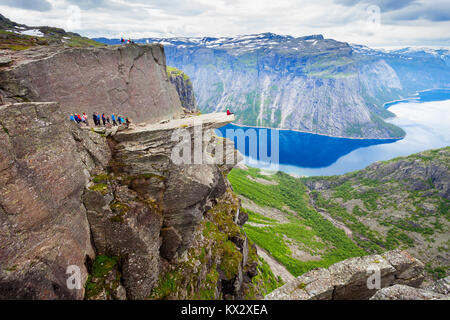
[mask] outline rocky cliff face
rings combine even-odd
[[[193,86],[191,81],[188,75],[181,71],[175,68],[171,67],[167,67],[167,71],[170,82],[174,84],[180,98],[181,103],[182,107],[189,111],[193,112],[197,111],[197,103],[195,98]]]
[[[86,259],[93,259],[95,254],[91,244],[89,226],[86,216],[86,211],[81,200],[85,184],[89,180],[89,175],[77,150],[77,145],[71,133],[74,128],[66,122],[56,103],[25,103],[0,106],[0,121],[2,129],[0,133],[0,169],[1,173],[0,184],[0,299],[79,299],[84,297],[84,290],[68,290],[66,283],[66,270],[69,265],[75,265],[80,268],[83,284],[87,278]],[[88,139],[85,133],[80,132],[80,137]]]
[[[169,81],[166,71],[165,57],[163,47],[159,45],[127,45],[113,47],[87,48],[40,47],[33,49],[12,53],[12,63],[0,70],[0,92],[5,102],[40,101],[59,101],[62,110],[65,114],[85,112],[90,115],[94,112],[104,113],[114,113],[129,117],[135,122],[156,121],[179,116],[182,112],[180,100],[174,87],[169,85]]]
[[[173,163],[171,150],[180,143],[171,136],[180,129],[189,137],[183,150],[198,157],[193,141],[195,136],[204,142],[204,160],[237,155],[233,147],[218,153],[227,143],[211,134],[211,130],[233,121],[234,117],[221,113],[198,116],[184,115],[175,87],[168,82],[162,47],[158,45],[70,49],[58,47],[41,47],[12,54],[10,63],[0,71],[1,89],[7,104],[0,106],[0,230],[0,299],[125,299],[170,298],[230,299],[242,297],[250,292],[257,297],[259,290],[251,281],[258,273],[258,260],[255,250],[240,227],[246,220],[239,210],[240,203],[233,193],[225,175],[233,166],[211,161],[205,164]],[[67,121],[67,113],[76,110],[115,112],[120,107],[120,114],[151,120],[143,124],[132,124],[130,129],[119,127],[90,130]],[[80,288],[68,287],[68,277],[77,275],[79,270]],[[9,103],[16,100],[36,100],[35,102]],[[49,99],[59,102],[40,102]]]
[[[235,110],[237,117],[236,122],[240,124],[285,128],[336,136],[385,138],[402,136],[402,131],[384,123],[377,114],[383,113],[379,106],[369,105],[363,93],[370,97],[373,90],[367,92],[365,83],[369,80],[364,70],[360,71],[352,55],[352,50],[347,44],[323,38],[293,38],[266,34],[233,39],[206,39],[200,42],[187,40],[181,43],[175,42],[165,45],[168,55],[169,63],[181,69],[192,77],[200,109],[208,112],[229,109]],[[369,74],[376,69],[375,83],[383,88],[393,86],[392,90],[401,88],[393,71],[381,62],[373,62]],[[389,82],[376,82],[388,78]],[[374,83],[370,80],[369,87]]]
[[[85,297],[91,299],[200,298],[205,299],[242,297],[252,287],[251,280],[257,273],[258,262],[255,251],[248,243],[247,238],[235,221],[245,222],[239,214],[240,203],[233,193],[225,177],[231,165],[175,165],[171,160],[171,150],[177,144],[171,138],[173,132],[181,128],[193,133],[195,124],[202,120],[204,132],[234,120],[222,113],[176,120],[163,124],[150,125],[104,135],[80,128],[66,121],[57,103],[25,103],[7,105],[0,107],[2,153],[0,158],[2,177],[0,192],[1,245],[0,252],[0,298],[59,299],[79,299]],[[79,266],[81,273],[81,290],[70,290],[67,286],[67,268],[71,265]],[[213,136],[210,145],[224,147],[223,141]],[[167,282],[176,283],[177,287],[167,288]]]

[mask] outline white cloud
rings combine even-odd
[[[73,31],[91,37],[118,37],[123,36],[135,38],[156,36],[160,37],[183,36],[230,36],[254,33],[270,32],[298,36],[313,34],[322,34],[327,38],[373,46],[424,45],[450,45],[450,22],[443,9],[447,8],[447,1],[403,0],[400,4],[394,1],[386,0],[269,0],[196,0],[192,1],[174,0],[128,0],[85,0],[81,1],[65,0],[47,0],[52,9],[43,11],[29,10],[12,6],[4,1],[0,0],[0,12],[12,20],[30,25],[47,25],[65,28],[71,27]],[[370,18],[367,8],[373,2],[386,10],[381,12],[380,28],[374,28],[368,22]],[[79,24],[69,24],[68,20],[73,22],[73,12],[66,8],[79,4]]]

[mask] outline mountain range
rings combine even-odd
[[[236,124],[289,129],[341,137],[368,138],[402,138],[405,134],[403,130],[383,120],[394,115],[383,107],[386,102],[408,97],[421,90],[450,86],[449,50],[415,49],[409,48],[391,51],[373,49],[325,38],[321,35],[298,37],[265,33],[223,38],[202,37],[150,38],[134,40],[138,42],[159,43],[164,45],[168,64],[185,72],[191,78],[199,108],[203,112],[223,111],[228,108],[236,112]],[[96,38],[97,41],[109,44],[120,44],[120,39]]]

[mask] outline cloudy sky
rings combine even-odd
[[[17,22],[29,25],[47,25],[60,27],[90,37],[130,37],[135,38],[148,37],[201,36],[232,36],[246,34],[268,32],[298,36],[313,34],[322,34],[327,38],[368,45],[374,47],[427,46],[450,47],[450,0],[247,0],[110,0],[0,0],[0,13]]]

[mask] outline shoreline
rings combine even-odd
[[[396,138],[372,138],[354,137],[334,136],[326,134],[303,131],[296,129],[276,128],[260,126],[255,126],[238,124],[233,122],[230,123],[236,127],[249,128],[266,129],[282,131],[292,131],[302,133],[317,135],[323,136],[331,138],[341,139],[358,140],[375,140],[379,141],[380,140],[400,140],[404,139],[404,137]]]
[[[393,105],[397,103],[408,102],[416,102],[410,100],[420,100],[420,98],[419,93],[423,92],[427,92],[437,90],[446,90],[450,92],[450,88],[431,88],[433,89],[428,89],[417,91],[409,98],[405,98],[397,100],[394,100],[383,103],[382,107],[387,110]],[[391,105],[386,108],[385,105],[392,103],[392,105]],[[435,101],[442,101],[447,100],[449,99],[446,99],[442,100],[432,100]],[[385,118],[388,119],[390,118]]]
[[[244,125],[231,122],[231,124],[237,127],[246,128],[268,129],[272,130],[285,131],[291,131],[310,134],[323,136],[331,138],[343,139],[356,140],[365,140],[388,141],[396,141],[404,139],[406,135],[402,137],[380,138],[371,138],[355,137],[335,136],[327,134],[304,131],[297,129],[276,128],[261,126]],[[433,88],[429,89],[421,90],[415,92],[412,97],[395,100],[390,101],[383,103],[382,107],[387,110],[392,106],[399,103],[416,103],[416,100],[420,103],[420,98],[419,93],[423,92],[427,92],[437,90],[448,90],[450,93],[450,88]],[[390,117],[382,120],[387,120],[396,118],[396,116]],[[432,100],[435,101],[444,101],[450,99],[444,99],[442,100]],[[387,104],[392,104],[387,107],[385,107]]]

